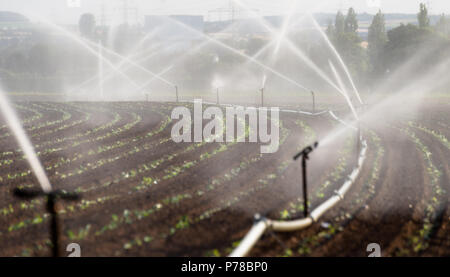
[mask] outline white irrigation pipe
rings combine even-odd
[[[295,110],[279,109],[280,112],[293,113],[308,115],[313,116],[317,116],[322,115],[328,113],[332,113],[332,112],[327,110],[314,113],[299,110]],[[257,107],[250,107],[252,106],[246,107],[241,105],[229,104],[219,104],[219,106],[244,108],[260,110],[262,109],[266,109],[267,108]],[[210,105],[216,105],[218,104],[214,102],[202,101],[203,104]],[[184,103],[195,103],[195,101],[181,101]],[[335,117],[334,113],[332,117]],[[355,127],[351,126],[349,127],[353,128]]]
[[[243,257],[248,255],[251,250],[265,232],[270,229],[271,230],[281,232],[290,232],[304,229],[312,225],[313,223],[318,221],[326,212],[332,208],[342,200],[355,181],[359,174],[366,158],[367,147],[367,143],[361,136],[359,137],[362,147],[360,152],[357,166],[347,178],[346,182],[341,187],[339,190],[335,191],[335,194],[311,212],[308,218],[290,221],[280,221],[263,218],[258,218],[254,225],[243,239],[239,245],[228,257]],[[352,129],[357,130],[357,128],[336,116],[333,111],[323,111],[316,113],[312,113],[299,110],[288,110],[280,109],[281,112],[294,113],[316,116],[328,113],[336,120],[342,124]],[[223,104],[219,106],[244,107],[240,105]],[[217,103],[207,102],[203,102],[204,104],[217,105]],[[185,101],[188,103],[193,103],[196,101]],[[256,109],[260,109],[262,108],[249,107]]]
[[[264,218],[256,222],[250,231],[249,231],[240,244],[228,257],[243,257],[248,255],[248,254],[266,230],[270,229],[271,230],[281,232],[289,232],[301,230],[306,228],[318,221],[323,214],[332,208],[343,199],[345,195],[355,181],[359,174],[366,158],[367,142],[361,137],[359,137],[362,145],[363,146],[360,153],[357,166],[349,176],[346,181],[339,190],[335,191],[335,195],[330,198],[311,212],[309,217],[304,219],[289,221],[276,221]]]
[[[329,111],[329,113],[334,119],[338,121],[342,124],[346,126],[355,130],[356,130],[358,129],[354,126],[337,117],[334,113],[333,111]]]

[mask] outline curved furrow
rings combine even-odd
[[[39,112],[35,109],[30,108],[26,106],[20,105],[16,103],[15,103],[11,105],[13,106],[13,108],[17,111],[19,119],[20,118],[24,118],[20,120],[20,121],[22,125],[28,124],[37,120],[38,120],[43,117],[43,114]],[[0,126],[0,130],[2,130],[8,128],[8,124],[4,124]],[[1,119],[3,123],[3,121],[5,120]]]
[[[227,148],[223,149],[220,148],[215,151],[211,152],[211,154],[206,155],[200,155],[200,160],[206,162],[209,158],[221,153]],[[116,204],[118,203],[113,203],[113,207],[121,207]],[[211,144],[213,148],[215,146]],[[189,150],[190,147],[186,148]],[[209,153],[207,152],[205,152],[205,154]],[[170,176],[172,175],[168,175],[166,176]],[[167,170],[166,171],[167,173]],[[78,214],[77,215],[78,217]]]
[[[36,123],[31,125],[32,126],[27,126],[28,124],[24,126],[25,131],[30,137],[34,135],[35,137],[35,133],[44,132],[49,130],[55,126],[57,126],[65,122],[70,120],[72,118],[72,114],[61,109],[57,108],[47,107],[45,103],[33,103],[32,105],[44,111],[46,115],[50,114],[49,119],[43,121],[44,117]],[[4,140],[5,138],[9,139],[12,133],[6,132],[0,136],[0,140]],[[55,114],[59,114],[59,116],[55,116]]]
[[[211,205],[211,203],[205,203],[199,202],[202,204],[198,204],[193,203],[188,206],[180,206],[180,209],[185,210],[190,210],[189,215],[192,220],[200,223],[209,219],[213,215],[223,210],[223,208],[217,209],[215,208],[209,209],[205,211],[202,205]],[[224,198],[216,201],[212,200],[213,203],[218,202],[223,204],[220,205],[225,205],[225,208],[229,208],[236,203],[233,200],[243,198],[249,195],[247,190],[252,188],[253,184],[252,184],[244,179],[240,181],[238,180],[234,180],[235,185],[235,189],[230,188],[229,190],[236,191],[237,188],[238,193],[234,193]],[[261,167],[259,166],[253,168],[253,173],[246,174],[247,178],[254,179],[258,179],[261,175],[260,181],[266,184],[274,179],[274,174],[270,174],[270,169],[262,173],[257,169]],[[172,212],[168,211],[161,216],[166,222],[167,220],[165,214],[180,214],[176,210]],[[175,227],[169,229],[168,235],[174,235],[173,230],[178,229]],[[230,194],[229,192],[219,193],[222,195]],[[279,165],[279,168],[285,167],[285,165]],[[164,225],[170,226],[170,222]],[[126,247],[130,245],[130,243],[126,243]],[[267,168],[267,162],[265,162],[266,166],[262,166]],[[231,196],[234,194],[237,196],[235,197]],[[174,222],[173,225],[179,225]],[[156,218],[155,219],[157,221],[161,221]],[[255,173],[258,176],[254,176]],[[197,206],[199,208],[194,208]],[[264,184],[261,186],[265,186]],[[158,214],[160,213],[158,210]]]

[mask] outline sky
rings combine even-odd
[[[196,14],[208,16],[208,11],[216,9],[229,7],[230,0],[4,0],[0,0],[0,11],[13,11],[22,13],[33,19],[33,14],[43,17],[56,23],[65,24],[76,24],[81,13],[90,12],[99,17],[101,13],[102,2],[104,5],[105,17],[111,20],[123,17],[124,2],[129,1],[129,18],[141,18],[148,14]],[[297,4],[296,11],[301,12],[307,10],[319,12],[335,12],[339,9],[347,9],[351,6],[355,8],[358,13],[364,12],[375,13],[380,9],[386,13],[417,13],[420,2],[430,3],[430,14],[450,14],[450,0],[444,0],[323,0],[234,0],[254,10],[250,14],[270,15],[285,14],[294,6],[293,1]],[[211,17],[215,15],[210,12]]]

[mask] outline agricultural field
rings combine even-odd
[[[58,202],[58,212],[61,222],[61,246],[74,242],[80,245],[83,256],[226,256],[236,247],[252,226],[254,214],[259,213],[272,219],[289,220],[303,217],[303,207],[300,164],[291,159],[298,151],[327,135],[330,130],[341,124],[328,114],[313,116],[280,112],[280,149],[275,154],[260,154],[258,143],[174,143],[171,137],[172,126],[171,111],[181,103],[133,102],[28,102],[18,101],[13,104],[55,189],[78,192],[83,196],[79,202]],[[405,116],[387,124],[380,120],[363,122],[362,133],[368,145],[367,158],[355,183],[342,201],[308,229],[291,233],[266,233],[251,252],[251,256],[367,256],[366,245],[375,241],[381,245],[383,256],[450,256],[450,212],[448,204],[450,185],[450,111],[448,101],[433,100],[423,103],[417,115]],[[14,199],[13,188],[38,188],[38,183],[3,119],[0,119],[0,256],[50,256],[49,215],[45,211],[45,199],[39,198],[29,201]],[[310,207],[316,207],[326,200],[344,183],[357,162],[356,133],[349,131],[325,147],[320,148],[308,164]],[[186,102],[185,107],[192,109],[193,105]],[[245,136],[250,135],[247,127]]]

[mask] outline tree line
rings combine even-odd
[[[380,11],[374,16],[368,30],[368,39],[364,42],[359,34],[359,24],[356,11],[351,7],[346,14],[338,11],[334,21],[328,23],[326,34],[342,57],[359,87],[363,90],[369,89],[386,80],[406,64],[408,71],[403,77],[406,82],[426,74],[443,61],[449,58],[450,50],[450,20],[443,14],[437,22],[432,24],[425,4],[420,4],[417,20],[417,24],[404,24],[388,30],[384,14]],[[99,61],[96,57],[69,40],[56,39],[43,30],[29,43],[18,44],[0,51],[0,75],[4,87],[10,91],[32,91],[59,92],[69,85],[80,83],[98,74]],[[229,51],[210,45],[194,55],[188,55],[183,63],[169,72],[171,78],[194,89],[206,89],[210,87],[210,83],[215,74],[228,76],[234,72],[237,77],[260,78],[261,74],[259,67],[249,68],[246,76],[238,71],[245,60]],[[80,17],[78,26],[79,32],[82,37],[96,44],[102,45],[126,56],[128,49],[132,49],[146,33],[141,27],[124,25],[117,27],[112,33],[103,26],[97,26],[93,14],[85,14]],[[329,50],[324,43],[317,39],[318,34],[305,28],[292,37],[294,43],[321,69],[330,70],[328,60],[331,56],[322,54]],[[306,64],[292,58],[291,53],[281,51],[277,59],[276,69],[289,76],[294,72],[301,77],[302,84],[319,89],[328,89],[310,69]],[[254,55],[269,43],[269,39],[262,37],[248,37],[242,36],[230,42],[222,39],[223,43],[232,45],[250,56]],[[154,61],[145,61],[142,65],[159,71],[167,67],[164,61],[177,54],[162,51]],[[289,89],[288,83],[285,88],[282,80],[270,80],[276,89]],[[143,49],[152,47],[152,42],[142,45]]]
[[[409,70],[404,76],[406,81],[419,77],[435,66],[449,58],[450,50],[450,21],[443,13],[435,25],[431,25],[428,10],[425,4],[421,3],[417,17],[417,25],[411,24],[401,24],[397,27],[387,31],[385,16],[381,10],[375,15],[368,29],[368,38],[366,47],[362,45],[362,40],[358,34],[358,23],[355,10],[351,7],[345,16],[341,12],[337,13],[335,21],[329,24],[326,33],[341,55],[360,84],[366,84],[370,87],[390,77],[390,75],[408,62]]]

